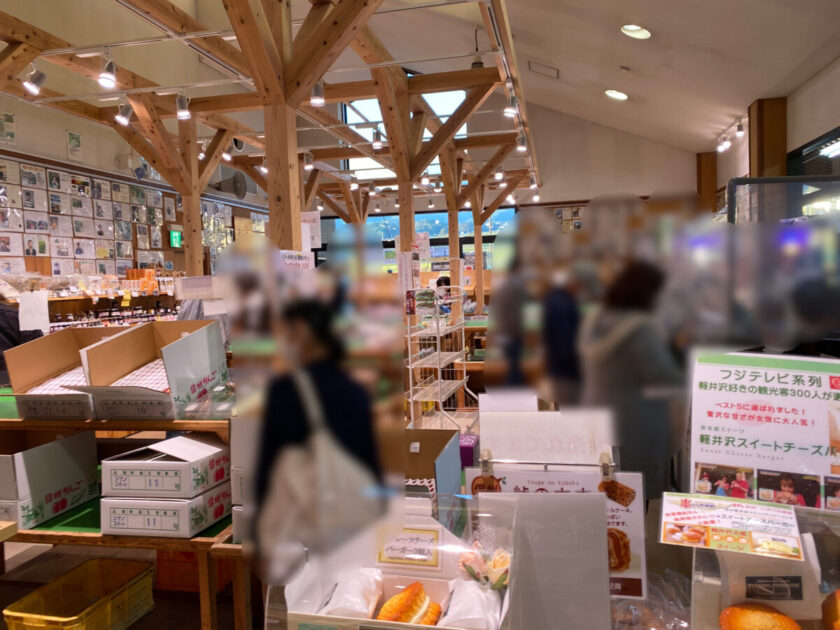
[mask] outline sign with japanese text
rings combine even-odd
[[[502,492],[525,493],[580,493],[603,492],[607,493],[607,511],[608,545],[610,568],[610,595],[617,598],[646,598],[646,555],[645,546],[643,480],[641,473],[616,473],[615,480],[604,485],[600,472],[587,472],[552,470],[527,470],[515,465],[494,465],[494,476]],[[474,480],[482,475],[480,468],[466,468],[466,487],[472,489]]]
[[[438,549],[440,542],[440,531],[436,529],[404,528],[397,534],[382,541],[379,548],[377,559],[378,563],[431,567],[438,567],[440,563]]]
[[[691,446],[692,488],[695,493],[740,499],[753,499],[780,504],[840,511],[840,362],[826,359],[750,354],[718,354],[697,357],[692,387],[692,442]]]
[[[666,544],[706,548],[715,550],[736,552],[790,560],[803,560],[800,534],[793,506],[697,494],[663,493],[660,542]]]

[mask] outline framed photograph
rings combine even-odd
[[[11,274],[22,274],[26,272],[24,259],[20,258],[2,258],[0,261],[0,275]]]
[[[46,172],[44,168],[21,163],[20,166],[20,182],[22,186],[45,189],[46,187]]]
[[[113,220],[113,210],[112,203],[107,200],[94,199],[93,203],[94,213],[94,218],[105,220]]]
[[[0,233],[0,256],[22,256],[23,254],[22,238],[20,233]]]
[[[48,189],[52,191],[57,191],[65,193],[70,193],[70,175],[64,171],[51,170],[47,170],[47,177]]]
[[[111,188],[110,184],[107,180],[95,179],[92,180],[91,195],[94,199],[100,199],[110,201],[111,199]]]
[[[82,143],[82,137],[80,133],[67,130],[67,143],[68,159],[74,161],[79,162],[83,162]]]
[[[43,211],[47,211],[48,207],[46,190],[22,188],[21,191],[21,204],[23,209]]]
[[[145,206],[146,202],[146,189],[139,186],[129,185],[129,192],[130,198],[129,200],[132,205],[141,205]]]
[[[133,258],[133,247],[131,241],[119,241],[115,241],[116,258]]]
[[[12,231],[21,232],[24,228],[24,217],[23,213],[20,209],[13,207],[0,207],[0,230],[5,231]]]
[[[0,159],[0,182],[17,185],[20,185],[20,166],[18,162],[5,159]],[[0,118],[2,118],[2,114],[0,114]]]
[[[52,260],[52,276],[65,276],[75,274],[75,269],[74,260],[71,258]]]
[[[95,237],[100,238],[114,240],[114,223],[109,221],[104,221],[94,220],[95,232]]]
[[[142,251],[138,251],[136,255],[137,267],[141,269],[149,268],[149,252],[144,250]]]
[[[111,195],[112,201],[122,203],[130,204],[130,198],[129,185],[124,183],[112,182],[111,185]]]
[[[157,267],[161,267],[161,268],[165,266],[164,255],[162,251],[148,251],[148,258],[149,266]]]
[[[74,194],[85,197],[92,197],[92,188],[91,179],[85,176],[79,175],[71,175],[71,194]]]
[[[136,245],[138,250],[142,249],[144,250],[149,249],[149,226],[138,224],[136,226],[137,233],[136,238]]]
[[[130,212],[129,208],[126,204],[114,202],[112,205],[112,211],[113,219],[120,221],[128,221],[130,218]]]
[[[6,202],[9,207],[22,208],[21,189],[18,185],[6,184]]]
[[[72,238],[64,237],[50,236],[50,253],[53,258],[73,258],[73,247]]]
[[[146,223],[148,216],[145,206],[138,205],[134,204],[136,205],[131,205],[131,221],[134,223]]]
[[[116,265],[114,260],[96,260],[97,268],[97,273],[103,275],[116,275]]]
[[[163,212],[161,208],[147,207],[147,216],[149,225],[162,225]]]
[[[121,240],[132,241],[132,224],[127,221],[117,221],[114,223],[115,227],[114,232],[116,240]]]
[[[170,222],[176,222],[176,218],[175,199],[172,197],[166,196],[168,197],[164,197],[164,217],[165,221]]]
[[[15,146],[16,142],[15,119],[15,114],[8,112],[0,112],[0,144],[11,146]]]
[[[160,226],[152,226],[149,228],[150,248],[155,249],[162,249],[162,231]]]
[[[95,235],[94,221],[92,219],[73,217],[73,228],[74,236],[81,237],[94,237]]]
[[[116,260],[116,275],[123,277],[126,275],[126,271],[133,268],[133,260]]]
[[[74,195],[70,195],[71,212],[74,216],[93,217],[92,202],[89,197],[85,197]]]
[[[66,195],[63,193],[51,192],[49,196],[49,208],[50,214],[70,214],[70,195]]]
[[[95,247],[94,240],[90,239],[84,239],[76,238],[74,241],[74,257],[78,259],[95,259]]]
[[[163,208],[163,193],[159,191],[151,189],[146,189],[146,205],[156,208]]]
[[[48,222],[49,230],[50,234],[57,236],[63,236],[68,237],[73,236],[73,221],[71,217],[67,216],[63,216],[49,215]]]
[[[25,233],[23,238],[24,246],[24,256],[50,256],[49,245],[49,237],[44,234],[39,234]]]
[[[47,213],[33,211],[24,211],[24,223],[26,232],[41,233],[50,233],[48,215]]]
[[[96,260],[83,260],[77,259],[73,261],[74,265],[74,271],[76,274],[87,275],[94,275],[96,272]]]
[[[115,259],[115,245],[113,240],[101,240],[97,239],[95,242],[95,250],[97,259]]]

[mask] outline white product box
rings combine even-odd
[[[225,483],[191,499],[114,498],[104,498],[100,500],[101,530],[103,534],[170,537],[175,538],[191,538],[229,514],[231,508],[230,483]]]
[[[252,471],[240,468],[232,467],[230,473],[232,492],[232,500],[233,504],[238,505],[252,504],[254,498],[252,492],[254,481]]]
[[[262,418],[255,414],[242,415],[241,409],[240,414],[230,419],[230,431],[231,465],[236,468],[245,469],[256,469],[257,461],[262,428]]]
[[[98,496],[96,443],[94,432],[83,432],[29,449],[25,448],[25,433],[4,434],[0,449],[0,520],[15,521],[21,529],[28,529]]]
[[[80,353],[90,386],[75,388],[93,396],[95,417],[108,419],[129,418],[174,419],[179,409],[208,398],[213,389],[225,383],[228,377],[225,353],[218,321],[157,321],[139,325],[84,349]],[[137,382],[138,370],[158,361],[162,361],[164,373],[158,372],[159,377],[148,381],[147,386],[129,385],[115,385],[127,377],[133,383]]]
[[[90,395],[66,388],[74,386],[84,386],[88,384],[82,365],[80,353],[82,349],[128,329],[122,326],[114,327],[67,328],[7,350],[4,354],[20,417],[27,419],[59,418],[68,419],[87,419],[93,417],[93,403]]]
[[[102,496],[110,497],[192,498],[213,487],[228,480],[231,474],[228,447],[216,437],[198,434],[191,434],[173,438],[102,460]]]
[[[243,539],[251,536],[250,531],[252,526],[253,516],[253,509],[235,504],[231,509],[233,530],[232,531],[232,542],[236,544],[242,543]]]

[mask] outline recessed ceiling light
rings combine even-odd
[[[612,99],[620,101],[624,101],[628,100],[628,96],[626,93],[616,90],[610,89],[605,90],[605,95]]]
[[[640,25],[632,24],[626,24],[621,27],[621,32],[627,36],[636,39],[645,40],[651,38],[651,32]]]

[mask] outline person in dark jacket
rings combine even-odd
[[[10,381],[5,359],[2,353],[12,348],[42,336],[41,330],[20,330],[18,310],[5,304],[0,303],[0,385],[8,385]]]

